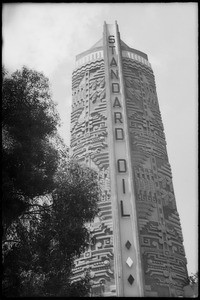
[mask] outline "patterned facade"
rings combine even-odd
[[[174,194],[171,170],[167,154],[166,143],[156,90],[154,75],[146,54],[127,46],[120,38],[117,24],[113,25],[104,24],[104,37],[90,49],[77,56],[76,67],[73,73],[72,83],[71,144],[72,157],[98,171],[102,193],[102,198],[99,203],[100,213],[89,226],[92,234],[95,238],[95,242],[75,263],[73,280],[78,280],[86,270],[90,270],[92,287],[91,296],[141,296],[170,297],[183,295],[183,290],[187,277],[187,271],[182,232]],[[116,157],[116,168],[111,164]],[[124,168],[120,167],[120,163],[124,163]],[[122,113],[116,109],[124,109]],[[121,184],[121,191],[117,189]]]
[[[73,152],[73,157],[98,171],[100,184],[102,191],[102,199],[99,203],[100,213],[95,219],[94,223],[90,225],[90,229],[96,241],[95,245],[92,245],[76,262],[73,279],[76,280],[83,274],[83,271],[89,270],[93,277],[95,273],[95,278],[92,283],[92,295],[102,295],[100,294],[116,295],[114,276],[113,228],[111,202],[110,178],[109,167],[109,157],[108,140],[106,103],[105,80],[105,71],[104,62],[101,51],[97,51],[98,57],[96,57],[93,50],[91,56],[91,61],[76,69],[73,73],[72,81],[73,99],[71,118],[71,148]]]

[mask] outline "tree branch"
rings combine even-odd
[[[10,242],[15,242],[19,243],[21,241],[19,240],[6,240],[2,241],[3,243]]]

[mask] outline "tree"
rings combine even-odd
[[[88,294],[90,288],[88,275],[80,281],[72,284],[70,278],[74,260],[91,242],[90,234],[84,223],[92,221],[98,211],[97,204],[99,196],[99,191],[96,173],[86,167],[82,167],[75,162],[68,160],[68,149],[57,133],[57,128],[59,120],[55,105],[51,99],[48,80],[42,74],[24,67],[21,71],[17,71],[10,75],[3,69],[3,116],[2,120],[3,142],[3,195],[2,200],[4,233],[3,242],[3,292],[5,296],[84,296]]]
[[[184,297],[190,298],[194,298],[198,297],[198,273],[197,271],[194,275],[193,273],[189,276],[188,277],[188,283],[185,287],[184,285]]]
[[[193,273],[188,277],[189,279],[189,284],[194,285],[192,284],[198,283],[198,273],[197,271],[194,275]]]
[[[58,158],[58,151],[54,148],[50,142],[50,138],[56,134],[59,123],[59,119],[56,107],[51,98],[48,79],[42,74],[24,67],[21,71],[17,71],[10,75],[3,67],[2,102],[2,127],[3,147],[2,151],[3,157],[2,162],[3,184],[2,206],[3,212],[3,225],[5,232],[11,223],[26,210],[31,201],[37,196],[43,195],[51,191],[54,183],[53,177],[57,168]]]
[[[64,169],[58,171],[56,179],[56,187],[51,195],[51,198],[48,204],[44,204],[37,213],[37,218],[34,214],[27,222],[32,225],[28,227],[25,220],[21,218],[15,223],[16,235],[15,240],[18,241],[12,248],[12,252],[8,251],[5,255],[5,260],[12,266],[9,272],[13,274],[10,286],[4,277],[4,287],[8,297],[16,293],[20,296],[87,296],[90,288],[89,281],[90,279],[88,275],[79,282],[72,284],[70,280],[74,259],[80,255],[88,246],[92,241],[88,230],[85,225],[86,222],[92,221],[98,211],[97,202],[99,198],[99,192],[97,178],[97,174],[86,167],[81,166],[74,162],[67,162]]]

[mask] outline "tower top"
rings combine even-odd
[[[77,61],[87,55],[100,50],[103,50],[103,37],[97,41],[94,45],[87,50],[81,53],[76,56],[76,61]],[[143,52],[128,46],[125,42],[120,39],[121,50],[124,51],[122,50],[128,51],[132,53],[140,56],[147,60],[148,60],[148,55]],[[110,25],[114,25],[112,24],[107,24],[105,20],[104,22],[104,28],[105,28]],[[115,25],[117,28],[117,30],[119,33],[117,21],[115,21]]]

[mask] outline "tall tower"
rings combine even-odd
[[[92,278],[91,282],[92,286],[91,296],[152,296],[157,297],[166,296],[170,297],[183,295],[183,287],[186,283],[187,275],[186,261],[181,227],[176,205],[172,181],[172,176],[167,154],[166,143],[156,91],[154,75],[146,54],[142,52],[129,47],[121,39],[116,21],[114,25],[104,23],[103,37],[92,48],[76,56],[76,66],[72,78],[72,91],[73,97],[71,119],[71,147],[72,157],[98,171],[102,197],[99,203],[100,212],[92,224],[88,225],[96,242],[76,261],[73,271],[73,281],[78,280],[85,270],[89,271]]]

